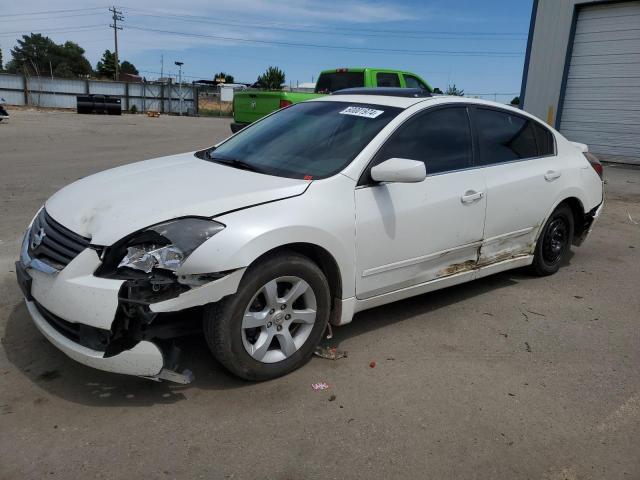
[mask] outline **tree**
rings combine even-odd
[[[0,72],[4,71],[3,70],[3,59],[2,50],[0,47]]]
[[[116,58],[114,53],[107,49],[103,54],[101,60],[97,62],[96,67],[96,72],[98,75],[106,78],[115,79],[116,67]]]
[[[133,75],[137,75],[140,73],[139,72],[135,66],[130,62],[125,60],[120,65],[120,72],[123,73]]]
[[[453,85],[449,85],[446,91],[445,90],[445,95],[458,96],[464,96],[464,90],[458,89],[456,85],[454,83]]]
[[[520,100],[519,96],[515,96],[510,103],[512,105],[520,105]]]
[[[76,43],[68,41],[63,44],[57,44],[47,37],[37,34],[23,35],[22,39],[17,39],[17,46],[11,50],[12,60],[5,66],[10,73],[26,72],[32,75],[50,75],[71,78],[91,74],[91,65],[84,55],[85,50]]]
[[[282,86],[285,82],[285,76],[284,72],[277,67],[270,66],[264,73],[258,77],[257,82],[259,88],[269,90],[281,90]]]
[[[213,76],[214,81],[218,83],[223,83],[218,81],[218,79],[224,79],[224,83],[234,83],[234,76],[227,74],[223,72],[221,72]]]

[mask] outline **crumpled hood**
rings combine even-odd
[[[80,235],[91,238],[92,244],[107,246],[140,229],[174,218],[186,216],[212,217],[221,213],[302,194],[310,182],[255,173],[199,159],[192,153],[171,156],[139,162],[105,171],[79,180],[65,187],[53,195],[44,205],[53,219]]]

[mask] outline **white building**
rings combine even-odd
[[[607,160],[640,164],[640,0],[599,1],[587,0],[534,0],[521,94],[521,103],[524,109],[546,120],[571,140],[589,144],[592,151]]]

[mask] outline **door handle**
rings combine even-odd
[[[461,198],[462,203],[469,204],[477,201],[483,198],[484,196],[484,192],[477,192],[473,190],[469,190],[465,192],[465,193]]]
[[[545,180],[549,181],[553,181],[557,179],[561,176],[561,172],[553,171],[554,170],[550,170],[546,172],[544,176]]]

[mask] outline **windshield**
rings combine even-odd
[[[315,90],[316,93],[322,93],[327,94],[336,91],[348,88],[364,87],[364,72],[349,72],[339,71],[341,72],[322,73],[318,79]]]
[[[326,178],[344,169],[377,134],[386,125],[401,112],[400,108],[376,105],[316,101],[296,104],[280,111],[248,127],[205,155],[206,159],[235,167],[267,174],[294,178],[311,179]]]

